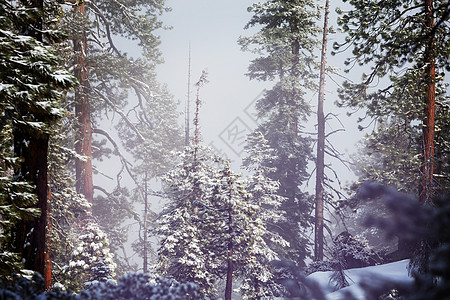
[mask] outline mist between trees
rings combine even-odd
[[[445,1],[347,1],[336,3],[297,0],[249,2],[248,18],[236,43],[249,56],[247,78],[264,86],[263,91],[229,122],[217,136],[238,158],[231,163],[221,147],[203,141],[202,130],[214,125],[203,122],[207,113],[201,107],[210,101],[204,93],[213,77],[206,71],[192,75],[190,58],[178,71],[186,74],[187,97],[180,106],[171,94],[171,88],[158,81],[157,66],[164,67],[160,43],[165,27],[161,17],[171,12],[164,0],[13,1],[0,0],[0,130],[0,249],[1,295],[9,299],[197,299],[271,299],[275,298],[326,299],[327,295],[305,275],[320,271],[331,271],[336,290],[349,286],[345,270],[409,259],[413,284],[406,285],[385,280],[362,284],[367,299],[445,299],[449,294],[448,236],[449,152],[449,132],[450,122],[447,73],[449,69],[449,4]],[[358,129],[365,134],[356,153],[349,158],[332,140],[347,139],[342,118],[357,118]],[[343,71],[326,62],[337,59],[345,63]],[[344,185],[341,180],[353,171],[357,179]],[[305,187],[315,181],[315,190]]]

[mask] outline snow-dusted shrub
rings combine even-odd
[[[372,250],[364,238],[357,236],[353,236],[345,231],[341,233],[334,239],[332,249],[332,259],[331,263],[334,271],[329,280],[334,283],[336,289],[340,289],[349,285],[345,272],[346,269],[365,267],[381,263],[381,259],[377,253]]]
[[[324,293],[317,282],[306,277],[304,272],[299,268],[297,264],[289,261],[273,261],[272,264],[277,270],[279,270],[277,282],[284,287],[283,297],[290,299],[313,300],[326,300]]]
[[[305,270],[305,273],[309,275],[316,272],[335,271],[331,277],[331,280],[334,284],[336,289],[339,289],[349,285],[348,284],[345,273],[345,269],[364,267],[382,263],[382,260],[379,256],[368,244],[367,240],[359,236],[353,236],[347,232],[341,232],[334,240],[331,249],[331,259],[326,261],[314,261],[309,264]]]
[[[181,283],[171,280],[161,278],[157,278],[154,282],[151,282],[150,275],[143,273],[129,273],[119,278],[116,284],[114,281],[100,282],[94,283],[87,289],[82,291],[76,300],[92,300],[96,299],[109,300],[137,300],[156,299],[160,300],[171,299],[191,299],[195,300],[203,298],[197,285],[193,283]]]
[[[73,251],[69,263],[63,269],[65,276],[71,283],[63,282],[70,288],[78,291],[84,286],[90,286],[92,282],[109,280],[114,279],[116,266],[113,260],[113,255],[109,250],[109,241],[107,236],[99,227],[97,223],[91,220],[87,220],[78,226],[73,228],[71,235],[71,242],[73,245]]]
[[[64,291],[57,287],[44,292],[45,283],[43,278],[37,273],[34,274],[31,280],[22,277],[13,283],[5,285],[0,282],[0,299],[29,300],[148,300],[153,299],[157,300],[176,299],[180,299],[187,300],[192,299],[199,300],[203,299],[200,294],[198,286],[192,283],[181,283],[171,280],[159,278],[152,282],[148,274],[140,273],[130,273],[119,278],[117,283],[113,281],[101,282],[93,282],[90,287],[80,292],[80,294],[74,294],[70,292]]]
[[[305,269],[306,276],[307,275],[317,272],[321,272],[330,271],[334,270],[335,266],[335,261],[332,261],[326,260],[324,261],[312,261]]]
[[[350,268],[356,268],[369,266],[373,265],[380,264],[382,261],[378,254],[370,247],[366,239],[357,235],[355,237],[349,233],[345,231],[337,236],[334,240],[333,244],[332,251],[333,260],[343,265],[345,269]]]
[[[43,278],[40,274],[36,273],[30,279],[23,277],[18,278],[14,281],[8,284],[4,284],[0,281],[0,299],[29,300],[77,300],[76,295],[69,292],[62,291],[61,289],[57,288],[44,292],[45,286],[45,282]]]

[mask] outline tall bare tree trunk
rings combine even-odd
[[[316,171],[315,206],[315,238],[314,259],[317,261],[323,261],[324,235],[324,176],[324,159],[325,137],[325,122],[323,106],[324,104],[324,93],[326,61],[327,38],[328,28],[329,0],[326,0],[324,17],[323,38],[321,56],[321,62],[319,84],[318,106],[317,110],[318,130],[317,152]]]
[[[189,51],[188,66],[188,70],[187,91],[187,95],[185,111],[185,146],[188,146],[190,143],[190,96],[191,90],[190,92],[191,84],[191,48],[189,43]]]
[[[80,84],[75,93],[75,111],[78,123],[77,126],[75,150],[76,150],[77,154],[84,156],[87,160],[82,160],[78,159],[76,162],[76,188],[77,192],[83,194],[89,203],[93,202],[92,154],[92,132],[90,114],[90,104],[88,94],[89,89],[88,74],[88,67],[85,61],[85,54],[87,50],[87,42],[86,35],[83,33],[81,37],[76,38],[74,41],[74,50],[76,54],[76,62],[75,75]],[[85,13],[84,2],[75,9],[77,14],[78,13],[82,15]]]
[[[428,42],[425,50],[424,63],[426,64],[425,75],[426,84],[425,107],[423,126],[423,152],[422,175],[422,179],[420,195],[420,202],[424,203],[432,201],[433,191],[433,178],[435,143],[434,139],[435,133],[435,82],[436,78],[435,74],[434,41],[434,34],[431,34],[428,38]],[[427,29],[432,30],[434,25],[434,15],[433,0],[426,0],[426,10],[427,8],[426,25]]]

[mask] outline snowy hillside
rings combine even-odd
[[[385,279],[390,282],[393,283],[407,284],[412,282],[413,278],[409,276],[407,268],[409,260],[404,260],[387,264],[362,268],[358,268],[346,270],[345,272],[347,280],[350,286],[344,288],[336,291],[332,282],[330,284],[330,277],[333,272],[331,271],[314,273],[308,276],[309,279],[313,279],[320,285],[328,300],[346,299],[344,296],[350,292],[355,299],[362,300],[366,299],[363,291],[358,283],[370,280],[371,281],[378,279]]]

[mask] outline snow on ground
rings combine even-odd
[[[382,265],[366,267],[367,268],[358,268],[345,270],[347,281],[351,285],[342,289],[335,291],[334,284],[329,280],[332,273],[332,271],[314,273],[308,276],[308,278],[316,281],[320,285],[328,300],[332,300],[345,299],[345,293],[350,292],[354,298],[364,300],[365,296],[363,291],[358,283],[368,280],[372,280],[375,278],[381,278],[393,282],[407,284],[412,282],[413,278],[409,276],[407,267],[410,260],[403,260],[400,261]]]

